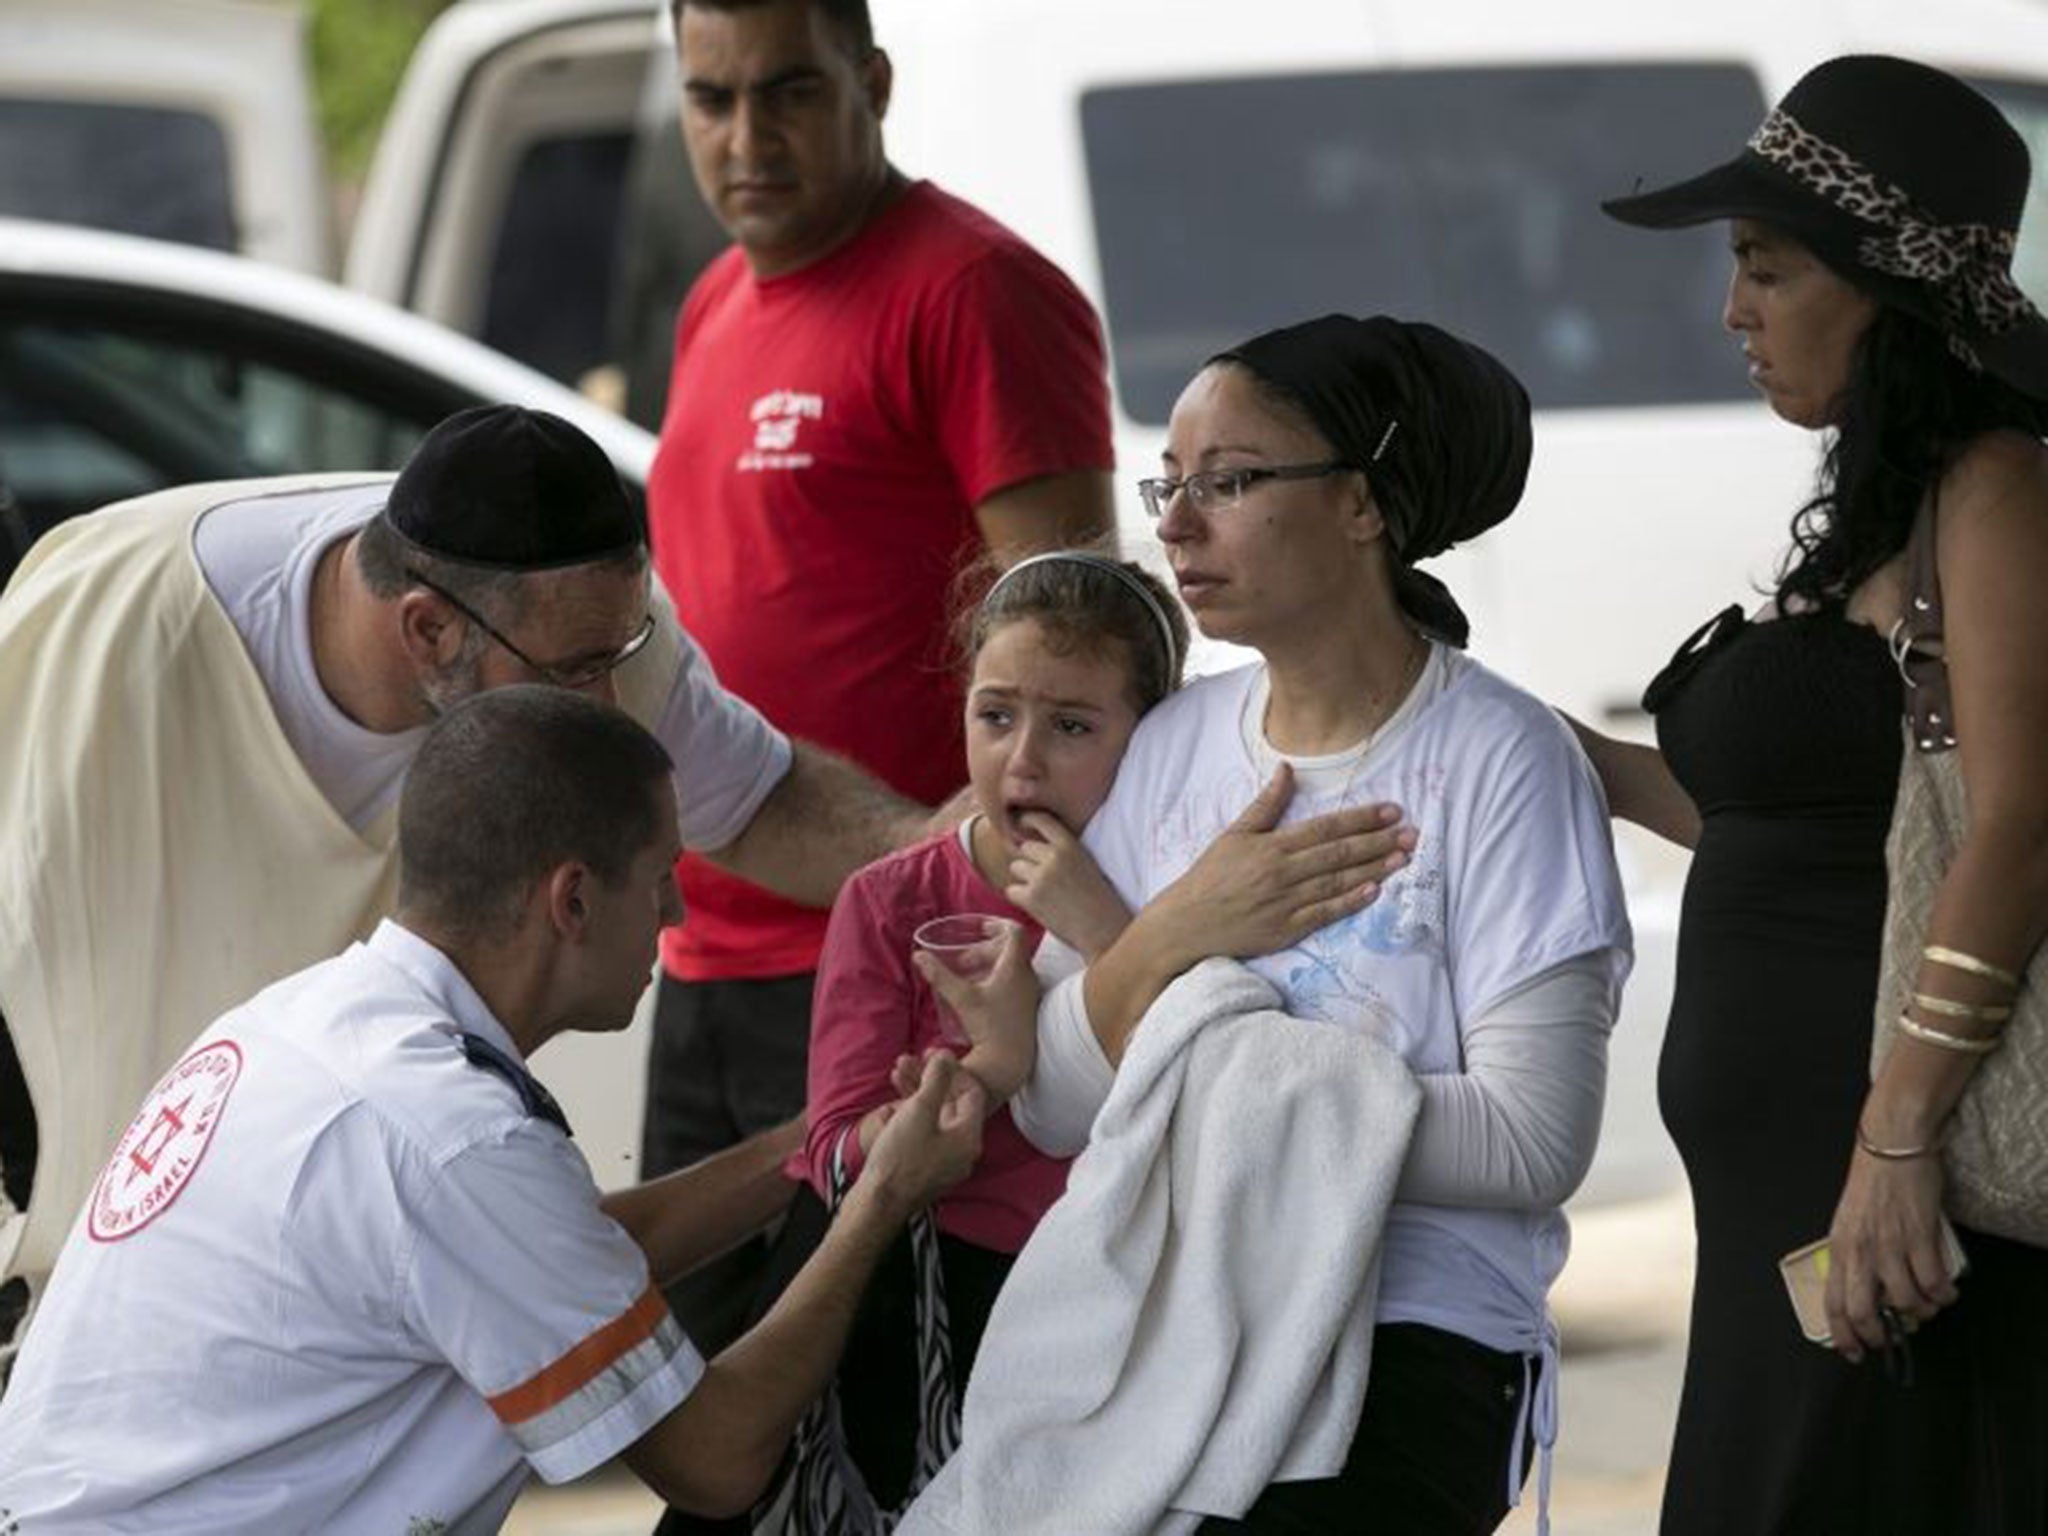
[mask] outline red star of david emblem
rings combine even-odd
[[[190,1106],[193,1095],[189,1092],[175,1104],[160,1107],[157,1117],[139,1145],[128,1154],[132,1169],[126,1182],[132,1183],[136,1177],[150,1177],[169,1142],[186,1128],[184,1113]]]

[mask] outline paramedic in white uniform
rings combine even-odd
[[[669,1316],[659,1285],[753,1229],[780,1201],[779,1149],[748,1145],[639,1188],[602,1197],[553,1100],[524,1063],[558,1032],[623,1029],[651,970],[659,927],[681,916],[672,871],[679,836],[669,754],[612,706],[565,690],[518,685],[481,695],[446,715],[419,746],[398,812],[402,864],[397,911],[365,941],[274,984],[214,1022],[141,1104],[70,1234],[0,1410],[0,1526],[41,1536],[72,1532],[495,1531],[529,1474],[562,1483],[618,1455],[668,1501],[712,1514],[744,1510],[774,1470],[796,1418],[828,1378],[867,1275],[910,1211],[967,1170],[978,1153],[980,1108],[941,1062],[891,1119],[858,1186],[817,1253],[761,1324],[707,1364]]]

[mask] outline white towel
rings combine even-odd
[[[1141,1022],[1066,1190],[1023,1249],[991,1316],[963,1406],[963,1445],[898,1527],[901,1536],[1138,1536],[1190,1526],[1197,1514],[1241,1515],[1268,1483],[1335,1475],[1349,1450],[1366,1384],[1378,1281],[1378,1246],[1421,1097],[1399,1055],[1371,1038],[1280,1014],[1278,993],[1236,962],[1210,959],[1171,985]]]

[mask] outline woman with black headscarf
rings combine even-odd
[[[1557,1360],[1544,1299],[1567,1248],[1560,1205],[1584,1173],[1597,1133],[1607,1042],[1630,941],[1599,788],[1574,741],[1550,710],[1463,655],[1467,623],[1449,592],[1415,564],[1501,521],[1517,505],[1530,454],[1529,404],[1518,382],[1489,354],[1427,324],[1333,316],[1266,334],[1212,359],[1175,406],[1162,478],[1141,482],[1184,598],[1203,634],[1256,649],[1258,662],[1190,685],[1144,720],[1086,842],[1138,916],[1119,939],[1046,997],[1035,1076],[1013,1105],[1018,1126],[1049,1150],[1077,1151],[1143,1013],[1172,977],[1211,954],[1242,956],[1281,992],[1291,1013],[1374,1035],[1400,1053],[1423,1085],[1423,1104],[1385,1233],[1369,1385],[1349,1458],[1315,1480],[1272,1485],[1249,1510],[1207,1510],[1214,1530],[1490,1532],[1520,1493],[1528,1445],[1552,1440]],[[1400,805],[1420,834],[1366,909],[1352,913],[1340,882],[1325,892],[1337,919],[1294,944],[1243,869],[1248,834],[1342,806]]]

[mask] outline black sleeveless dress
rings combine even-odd
[[[1902,684],[1881,636],[1835,609],[1753,625],[1732,607],[1692,639],[1646,693],[1667,762],[1703,816],[1682,910],[1673,1007],[1659,1065],[1659,1104],[1690,1179],[1699,1247],[1686,1372],[1663,1512],[1665,1536],[1770,1536],[1776,1532],[1953,1536],[1964,1532],[2048,1534],[2048,1252],[1963,1233],[1973,1263],[1957,1304],[1930,1321],[1897,1358],[1852,1365],[1800,1336],[1776,1262],[1783,1254],[1826,1233],[1843,1184],[1865,1091],[1886,890],[1884,845],[1900,765]]]

